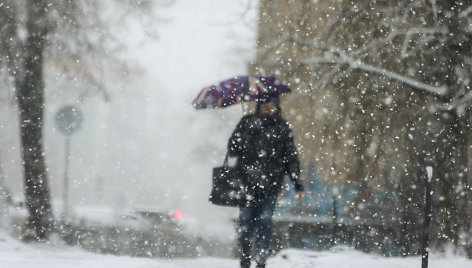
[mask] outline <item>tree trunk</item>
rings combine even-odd
[[[45,26],[46,6],[43,1],[29,1],[27,6],[28,12],[27,30],[28,34],[26,41],[24,63],[25,76],[16,80],[17,93],[20,115],[20,129],[24,172],[26,205],[29,211],[29,216],[27,224],[28,230],[35,232],[33,233],[26,233],[25,239],[29,239],[42,240],[47,239],[48,235],[51,231],[53,220],[51,208],[46,165],[44,156],[42,131],[43,121],[44,103],[43,60],[43,53],[45,45],[47,32]]]

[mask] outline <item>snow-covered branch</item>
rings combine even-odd
[[[448,32],[447,28],[445,27],[424,28],[420,28],[414,27],[416,28],[411,28],[406,31],[393,31],[389,33],[386,37],[376,40],[364,46],[353,52],[353,54],[359,55],[365,52],[377,47],[386,45],[396,38],[400,36],[405,36],[402,51],[402,57],[406,56],[406,51],[409,43],[410,43],[412,35],[425,34],[447,34]]]
[[[444,85],[439,87],[430,85],[417,80],[374,65],[367,64],[358,59],[355,59],[347,55],[343,50],[336,47],[332,47],[321,45],[316,42],[309,42],[301,40],[293,40],[294,42],[305,45],[308,45],[321,50],[326,51],[338,56],[339,57],[330,57],[332,56],[325,57],[311,58],[307,60],[303,60],[299,63],[311,65],[324,64],[328,63],[331,64],[349,65],[350,68],[356,69],[380,75],[405,84],[414,88],[415,89],[443,97],[448,92],[448,88]]]
[[[352,58],[341,49],[333,46],[323,45],[315,41],[309,41],[297,39],[287,35],[287,37],[279,40],[266,48],[263,54],[268,54],[273,49],[279,46],[285,42],[292,42],[304,46],[306,46],[323,51],[325,56],[317,57],[311,57],[308,59],[299,61],[298,64],[313,65],[333,64],[340,65],[347,65],[351,68],[383,76],[392,80],[398,81],[419,91],[425,92],[439,96],[444,96],[448,91],[448,87],[444,86],[433,86],[412,78],[400,74],[387,69],[365,63],[359,59]],[[411,28],[411,34],[418,33],[434,33],[443,32],[445,29],[434,28],[430,29],[424,28],[416,28],[416,30]],[[394,38],[394,35],[392,35],[386,38]],[[272,64],[280,64],[280,62],[275,62]],[[272,65],[268,62],[265,62],[265,64]]]
[[[448,33],[448,31],[446,27],[428,28],[415,28],[417,27],[409,29],[406,33],[402,48],[401,53],[402,58],[406,58],[408,56],[408,52],[407,52],[409,45],[411,41],[411,36],[413,35],[426,34],[442,34],[444,35]]]
[[[340,65],[336,65],[334,68],[327,73],[322,76],[313,86],[313,88],[322,89],[331,81],[332,81],[334,76],[341,73],[340,72],[342,66]]]
[[[257,56],[258,59],[256,60],[258,61],[264,58],[273,50],[277,48],[283,44],[284,43],[290,40],[290,34],[285,34],[285,35],[278,39],[274,42],[270,44],[265,46]]]
[[[360,61],[347,61],[347,62],[351,68],[356,69],[362,70],[368,72],[378,74],[391,79],[402,83],[422,91],[440,96],[444,96],[448,92],[448,88],[444,85],[439,87],[430,85],[417,80],[394,72],[389,70],[364,63]]]
[[[344,54],[343,50],[334,46],[325,45],[318,43],[320,42],[313,41],[299,40],[301,39],[294,38],[291,36],[284,41],[288,42],[292,42],[296,44],[316,49],[331,53],[335,55],[339,55]]]
[[[438,105],[432,108],[435,110],[450,111],[456,110],[457,114],[463,114],[466,108],[470,107],[472,104],[472,91],[468,91],[465,95],[458,99],[452,101],[452,102],[442,105]]]
[[[469,6],[469,7],[465,9],[461,12],[459,13],[459,17],[462,18],[466,17],[470,14],[472,13],[472,6]]]
[[[359,60],[354,59],[344,54],[341,54],[339,59],[326,59],[318,58],[306,60],[301,61],[302,64],[313,65],[321,64],[325,63],[345,65],[347,64],[350,68],[355,69],[361,70],[367,72],[372,73],[383,76],[392,80],[394,80],[410,86],[414,89],[429,93],[440,96],[444,96],[448,92],[448,88],[445,86],[441,86],[439,87],[430,85],[417,80],[397,73],[383,68],[367,64]]]

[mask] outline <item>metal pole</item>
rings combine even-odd
[[[423,230],[422,251],[421,249],[422,257],[422,268],[428,268],[429,249],[430,235],[431,213],[432,208],[431,201],[431,197],[432,193],[431,191],[432,187],[431,186],[431,182],[433,171],[431,166],[426,167],[427,173],[427,177],[425,180],[425,186],[424,215]]]
[[[69,168],[70,152],[70,148],[71,140],[69,135],[67,135],[65,141],[65,160],[64,171],[63,190],[62,194],[63,200],[63,204],[62,223],[66,223],[68,215],[68,210],[69,204],[68,206],[69,192]]]
[[[337,223],[338,214],[337,211],[337,199],[335,194],[333,193],[332,197],[333,209],[332,215],[333,231],[332,241],[334,245],[337,243],[337,230],[338,232]]]

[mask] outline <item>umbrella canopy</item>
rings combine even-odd
[[[272,76],[248,75],[250,76],[237,76],[220,82],[220,83],[203,88],[192,103],[195,109],[216,108],[222,108],[245,101],[255,101],[263,94],[270,94],[279,95],[290,92],[290,88],[278,79]]]

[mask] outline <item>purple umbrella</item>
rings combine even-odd
[[[195,109],[216,108],[222,108],[245,101],[256,101],[261,95],[266,93],[278,95],[290,92],[290,88],[278,79],[272,76],[248,75],[250,76],[237,76],[214,85],[203,88],[192,103]]]

